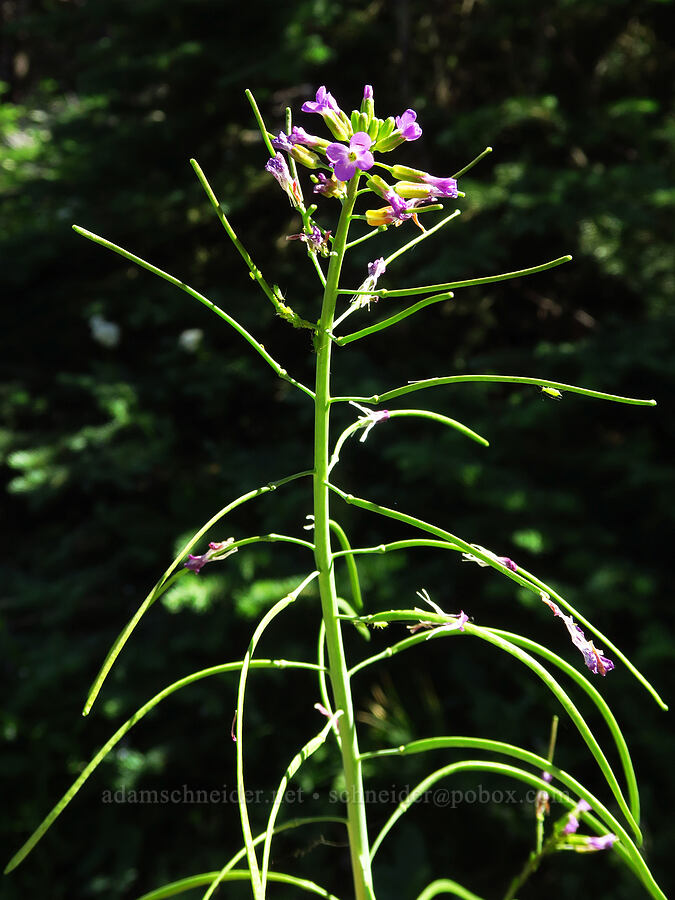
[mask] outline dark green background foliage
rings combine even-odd
[[[671,598],[673,471],[673,220],[672,3],[666,2],[407,0],[273,2],[7,0],[1,8],[0,64],[6,92],[0,111],[0,254],[3,291],[2,422],[4,537],[0,646],[7,692],[3,705],[3,848],[14,850],[118,724],[168,682],[197,669],[242,656],[257,615],[309,568],[305,551],[277,545],[253,548],[187,579],[151,611],[124,652],[89,719],[79,716],[88,686],[113,639],[185,538],[230,498],[310,464],[310,403],[276,378],[233,331],[185,295],[73,234],[74,221],[121,244],[189,282],[241,320],[296,377],[311,379],[311,342],[275,319],[217,222],[186,160],[197,157],[250,251],[302,315],[317,317],[319,295],[301,245],[283,240],[300,225],[270,177],[243,90],[250,86],[273,129],[322,83],[350,110],[372,82],[380,115],[417,108],[425,137],[396,156],[435,173],[449,175],[491,143],[495,153],[462,181],[461,219],[392,267],[381,284],[396,287],[515,270],[571,251],[574,263],[531,279],[457,292],[456,299],[335,354],[335,391],[367,394],[433,375],[479,372],[525,374],[659,400],[656,410],[610,405],[570,395],[555,404],[533,389],[468,385],[418,395],[418,403],[460,418],[491,440],[489,451],[409,418],[378,426],[365,445],[350,441],[336,481],[346,489],[431,520],[516,560],[554,585],[617,641],[672,702],[673,622]],[[234,751],[229,735],[236,679],[227,675],[186,688],[129,734],[33,854],[2,886],[5,897],[130,898],[167,880],[220,866],[241,843],[234,806],[104,804],[103,790],[223,787],[234,783]],[[366,749],[439,733],[490,736],[544,751],[554,703],[531,677],[484,646],[453,637],[360,675],[354,685]],[[432,877],[452,876],[489,898],[499,897],[532,845],[532,810],[517,804],[463,805],[454,810],[420,806],[403,820],[381,852],[377,884],[381,898],[413,897]],[[449,556],[420,552],[362,563],[367,609],[411,605],[420,586],[447,610],[466,609],[478,623],[521,629],[580,665],[561,624],[499,577]],[[628,734],[644,796],[645,852],[664,888],[671,868],[674,740],[671,723],[620,666],[600,685]],[[312,675],[260,673],[252,678],[247,727],[250,787],[271,788],[297,748],[321,727]],[[590,858],[567,854],[548,861],[520,896],[636,898],[641,890],[608,854]],[[278,839],[273,866],[316,878],[344,898],[350,895],[343,835],[330,827]],[[298,482],[239,510],[210,538],[278,531],[299,535],[309,506],[308,483]],[[260,653],[311,659],[318,622],[317,598],[310,592],[269,631]],[[289,808],[288,816],[334,812],[335,755],[325,747],[298,782],[320,799]],[[599,775],[572,726],[562,720],[556,760],[603,793]],[[409,535],[392,523],[335,506],[356,546]],[[369,772],[373,787],[412,786],[431,764],[419,757]],[[92,340],[89,321],[96,314],[120,325],[119,345],[107,348]],[[353,255],[350,283],[358,284],[374,251],[372,243]],[[203,341],[191,352],[178,340],[186,329],[202,329]],[[357,634],[348,636],[353,660],[367,649]],[[383,823],[392,806],[371,807],[373,826]],[[330,228],[337,209],[325,201],[319,219]],[[351,422],[354,411],[338,410],[335,427]],[[471,789],[478,779],[468,776],[448,787]],[[403,230],[386,235],[382,245],[406,239]],[[511,787],[480,778],[486,791]],[[370,647],[393,637],[377,633]]]

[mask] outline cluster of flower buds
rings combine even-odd
[[[407,109],[401,115],[380,119],[374,115],[373,89],[366,84],[360,109],[348,116],[338,105],[332,94],[322,85],[313,100],[306,101],[301,108],[303,112],[320,115],[335,140],[331,141],[311,134],[301,127],[294,126],[288,134],[281,132],[270,141],[277,154],[269,160],[265,168],[274,176],[295,207],[303,205],[299,182],[291,175],[284,153],[295,162],[312,170],[325,169],[312,175],[314,193],[340,199],[345,197],[347,183],[356,176],[372,170],[377,164],[390,172],[397,181],[391,186],[376,174],[368,177],[368,188],[386,201],[387,206],[366,211],[366,222],[375,227],[399,224],[412,218],[419,225],[416,214],[420,209],[442,198],[457,198],[457,180],[447,177],[437,177],[418,169],[399,165],[389,166],[375,161],[375,154],[390,152],[405,142],[417,140],[422,134],[415,110]]]

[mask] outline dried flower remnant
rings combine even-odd
[[[289,235],[285,238],[288,240],[299,240],[306,243],[309,251],[315,253],[319,253],[324,256],[328,256],[330,252],[330,247],[329,242],[331,231],[322,232],[318,226],[312,224],[310,233],[304,233]]]
[[[353,401],[349,401],[351,405],[355,407],[361,411],[365,418],[357,421],[366,426],[364,432],[360,438],[360,442],[365,442],[370,432],[375,425],[390,418],[390,412],[386,410],[377,411],[368,409]]]
[[[366,306],[370,309],[370,303],[378,300],[377,296],[370,294],[360,293],[363,292],[374,290],[380,276],[385,273],[386,269],[384,258],[381,257],[368,263],[368,276],[358,289],[359,292],[352,297],[351,302],[353,306],[361,307]]]
[[[574,621],[571,615],[564,614],[556,604],[551,601],[548,594],[541,592],[541,599],[552,611],[554,616],[562,618],[573,643],[582,653],[587,668],[592,672],[604,676],[615,667],[613,661],[603,655],[603,651],[595,647],[592,641],[586,639],[583,631]]]
[[[269,159],[265,166],[265,170],[274,176],[281,187],[288,195],[291,205],[298,206],[302,203],[301,198],[300,189],[297,181],[292,178],[285,159],[281,154],[277,152],[276,156]]]
[[[426,589],[416,592],[417,596],[430,606],[439,615],[445,618],[455,620],[442,625],[426,621],[421,621],[411,626],[407,626],[409,631],[414,633],[423,629],[427,630],[431,630],[435,633],[441,631],[449,631],[458,630],[464,633],[466,624],[469,620],[469,616],[462,610],[459,614],[449,614],[443,611],[430,597]],[[431,633],[427,639],[433,635]],[[415,608],[418,612],[422,611]]]
[[[224,552],[234,541],[234,537],[231,537],[226,540],[221,542],[209,542],[209,549],[204,554],[198,555],[189,554],[187,560],[184,564],[184,567],[194,572],[199,573],[205,564],[221,560],[237,552],[237,548]]]
[[[518,568],[517,564],[511,559],[507,557],[498,556],[480,545],[472,544],[471,546],[502,565],[511,571],[517,572]],[[489,567],[489,563],[467,552],[462,553],[463,561],[468,562],[472,562],[482,567]]]

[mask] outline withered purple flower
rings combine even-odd
[[[266,171],[272,174],[282,188],[287,194],[292,205],[296,206],[300,204],[301,200],[299,185],[292,177],[285,159],[281,153],[277,152],[276,156],[269,159],[264,167]]]
[[[212,562],[221,560],[237,552],[237,547],[225,553],[223,551],[234,542],[234,538],[231,537],[226,540],[221,542],[209,542],[209,549],[204,554],[198,555],[189,554],[187,560],[183,566],[196,573],[199,573],[205,564]]]
[[[573,644],[579,649],[584,658],[584,662],[591,672],[604,676],[615,667],[613,662],[603,655],[603,651],[595,647],[592,641],[586,639],[583,631],[574,621],[571,615],[564,614],[556,604],[552,602],[547,594],[542,593],[541,599],[551,610],[555,616],[562,619],[567,629]]]

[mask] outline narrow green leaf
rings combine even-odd
[[[86,781],[100,763],[129,730],[157,705],[176,691],[206,677],[223,673],[241,670],[244,661],[237,661],[211,667],[191,674],[173,683],[154,696],[128,719],[101,748],[84,769],[72,785],[9,862],[4,871],[8,873],[19,865],[40,840],[56,819],[75,796]],[[316,671],[319,667],[315,664],[295,661],[262,659],[252,661],[251,667],[257,669],[306,669]]]
[[[335,823],[347,825],[347,820],[341,817],[329,816],[318,816],[295,819],[275,827],[273,833],[277,834],[309,824],[328,823]],[[246,856],[246,849],[244,846],[233,856],[230,859],[220,871],[217,876],[211,883],[208,889],[203,895],[202,900],[210,900],[218,886],[226,875],[240,860]],[[267,831],[258,835],[254,840],[254,846],[258,845],[266,839]]]
[[[162,900],[208,884],[218,876],[219,872],[207,872],[176,881],[158,889],[142,895],[138,900]],[[269,872],[267,877],[270,881],[287,884],[312,894],[322,897],[326,900],[340,900],[336,896],[312,881],[278,872]],[[224,876],[223,881],[251,881],[251,874],[246,870],[231,870]]]
[[[88,715],[112,666],[143,615],[168,586],[168,579],[179,564],[201,538],[207,533],[209,529],[235,508],[252,499],[256,498],[296,479],[312,475],[312,470],[306,470],[257,488],[242,495],[222,508],[197,531],[183,547],[162,576],[152,589],[136,612],[119,635],[107,655],[90,689],[83,711],[83,715]]]
[[[264,841],[261,878],[262,884],[262,894],[263,900],[265,896],[272,837],[275,830],[275,823],[284,795],[289,780],[296,774],[303,762],[310,758],[324,743],[335,722],[343,712],[339,711],[330,718],[321,731],[306,743],[298,753],[294,756],[286,770],[278,786],[270,813]]]
[[[74,224],[72,229],[80,235],[118,254],[142,267],[182,290],[208,308],[226,322],[246,340],[249,344],[265,361],[279,377],[296,387],[311,398],[315,397],[313,391],[290,376],[286,370],[276,362],[260,343],[242,326],[233,318],[210,300],[180,280],[121,247]]]
[[[410,382],[402,387],[368,397],[335,397],[331,402],[358,402],[376,405],[387,402],[400,396],[420,390],[451,384],[456,384],[474,382],[520,384],[527,384],[539,387],[550,387],[565,392],[578,394],[594,398],[633,405],[648,406],[656,406],[656,401],[652,399],[646,400],[621,396],[579,387],[574,385],[552,381],[545,379],[520,376],[486,375],[463,375],[433,378]]]
[[[237,799],[246,854],[251,877],[251,884],[255,900],[264,900],[264,892],[248,814],[244,776],[243,730],[245,693],[248,673],[256,647],[263,633],[276,616],[293,603],[304,589],[319,573],[315,571],[309,575],[291,592],[275,604],[265,615],[255,629],[241,667],[237,696],[235,731],[236,744]]]
[[[430,900],[440,894],[445,893],[454,895],[464,900],[483,900],[479,896],[460,885],[456,882],[449,879],[438,879],[426,887],[418,897],[417,900]]]

